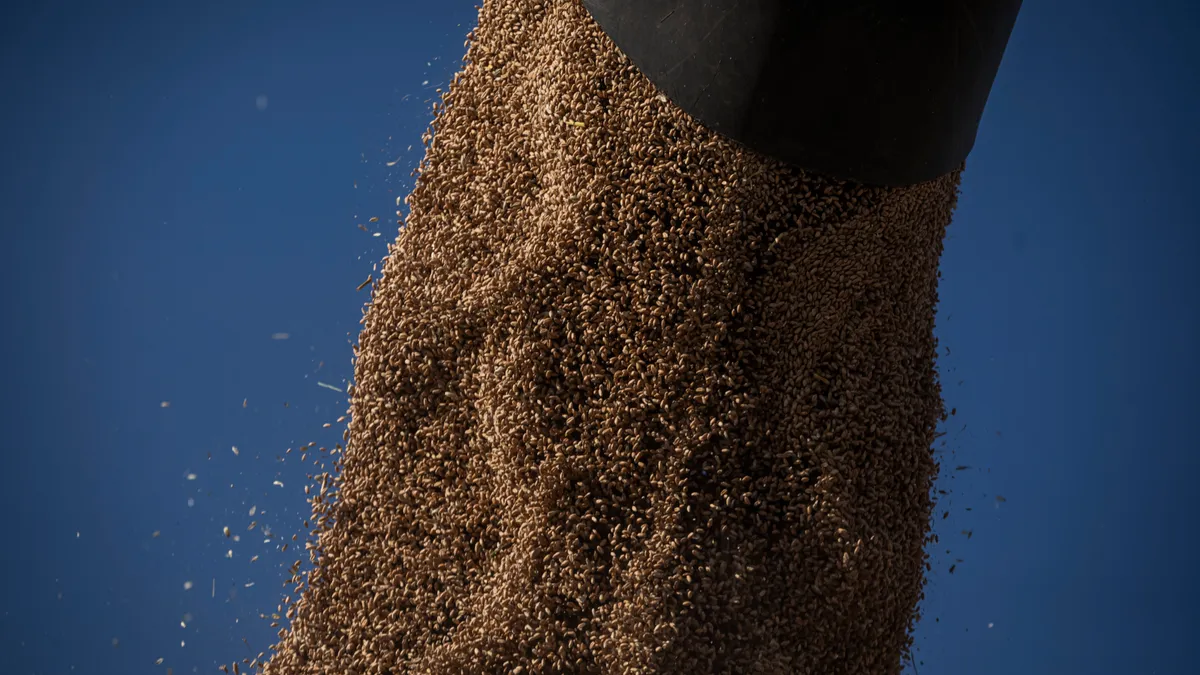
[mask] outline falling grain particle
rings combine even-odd
[[[193,481],[197,479],[197,474],[193,473],[188,473],[185,478],[189,481]]]
[[[276,480],[272,482],[274,483],[272,484],[278,487],[284,487],[284,483],[282,481]]]
[[[163,401],[159,404],[161,408],[169,408],[171,404],[170,401]]]
[[[373,217],[369,218],[368,222],[371,223],[375,223],[379,221],[379,217],[375,216],[377,217]]]
[[[187,590],[191,590],[193,586],[193,582],[189,580],[184,582],[183,587],[185,591]]]
[[[231,549],[229,550],[228,550],[225,556],[227,558],[231,558],[233,557],[233,553]]]
[[[250,588],[254,586],[255,584],[255,582],[248,582],[244,584],[245,589],[246,588]]]
[[[366,225],[360,223],[358,226],[359,229],[365,232],[369,231]]]
[[[324,382],[318,381],[317,385],[340,393],[344,393],[343,390],[333,385]]]
[[[257,509],[256,505],[252,505],[248,511],[248,515],[252,517],[256,515]]]
[[[277,332],[272,334],[271,338],[274,340],[286,340],[290,338],[290,334],[285,332]]]
[[[357,286],[356,291],[360,291],[369,285],[373,280],[373,275],[369,275],[367,279]]]
[[[215,578],[213,578],[212,582],[212,586],[211,597],[215,597]]]
[[[232,446],[231,449],[232,453],[236,456],[240,454],[238,449],[237,446]]]
[[[159,530],[156,530],[152,532],[152,538],[157,538],[159,537],[161,533]]]
[[[161,658],[156,659],[155,664],[156,665],[162,665],[165,659],[163,657],[159,657]]]
[[[251,563],[255,562],[259,559],[259,555],[255,555],[251,557],[250,561]]]
[[[242,407],[245,408],[247,407],[248,403],[248,398],[244,398],[242,403]]]
[[[226,538],[230,537],[231,533],[230,529],[228,526],[224,526],[226,527],[223,527],[223,533]]]

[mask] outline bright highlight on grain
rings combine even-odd
[[[317,565],[306,581],[293,565],[287,619],[267,673],[782,674],[898,674],[921,592],[935,465],[929,448],[942,411],[932,332],[941,242],[956,201],[958,174],[904,189],[869,188],[805,173],[750,153],[706,130],[664,100],[573,0],[490,0],[484,3],[466,62],[440,105],[407,220],[374,287],[358,347],[348,440],[340,472],[313,496],[316,542],[305,546]]]

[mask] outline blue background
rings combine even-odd
[[[3,335],[6,549],[0,559],[1,673],[199,673],[269,647],[275,635],[258,614],[276,611],[294,552],[263,541],[263,524],[284,540],[303,531],[305,474],[318,469],[283,451],[311,441],[330,447],[340,439],[346,396],[316,383],[345,387],[365,292],[355,292],[396,236],[395,197],[408,194],[435,92],[458,67],[475,13],[472,2],[10,2],[0,17],[0,109]],[[1195,509],[1198,244],[1193,195],[1198,187],[1197,12],[1190,3],[1027,2],[1016,26],[972,155],[943,261],[940,366],[948,405],[957,409],[940,448],[945,471],[924,618],[915,635],[919,673],[1190,673],[1199,625]]]

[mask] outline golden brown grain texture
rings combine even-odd
[[[466,57],[436,117],[405,226],[392,247],[362,324],[345,455],[336,479],[324,479],[315,502],[319,558],[265,671],[275,674],[634,673],[842,674],[897,673],[921,593],[935,463],[929,449],[942,409],[935,369],[934,310],[942,238],[956,201],[958,173],[903,190],[865,187],[807,174],[753,154],[707,131],[664,100],[573,0],[488,0]]]

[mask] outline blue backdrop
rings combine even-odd
[[[305,527],[304,478],[323,453],[294,450],[310,440],[327,447],[340,440],[351,354],[366,291],[356,292],[395,236],[395,197],[407,194],[435,93],[458,67],[475,13],[472,2],[48,2],[9,2],[0,17],[0,131],[4,373],[7,547],[0,559],[0,641],[5,673],[212,673],[216,664],[258,653],[275,640],[269,617],[288,590],[281,586],[298,551],[279,549]],[[1187,3],[1063,2],[1025,3],[969,163],[943,263],[940,366],[948,405],[957,408],[940,451],[945,471],[924,619],[915,633],[919,674],[1190,673],[1200,591],[1192,489],[1196,460],[1197,218],[1189,203],[1198,183],[1197,10]]]

